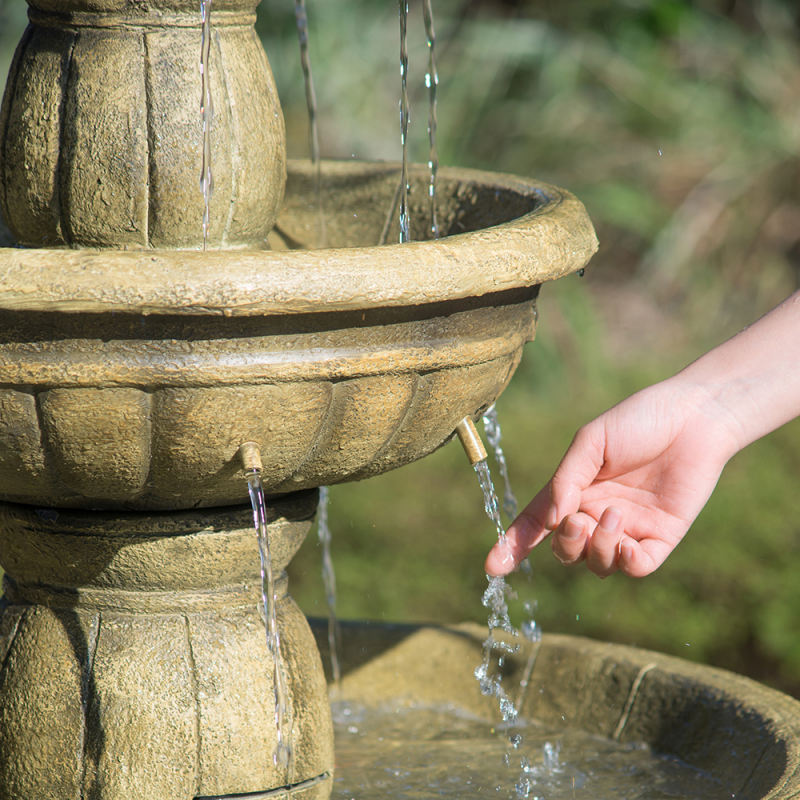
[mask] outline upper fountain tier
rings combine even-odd
[[[33,247],[194,248],[202,246],[204,199],[200,187],[202,155],[199,2],[192,0],[30,0],[29,25],[19,45],[9,74],[0,122],[0,212],[20,244]],[[208,247],[262,247],[280,209],[285,179],[285,137],[283,119],[269,64],[254,29],[256,0],[215,0],[208,72],[214,113],[211,152],[213,187]]]
[[[390,213],[401,173],[397,165],[325,163],[319,195],[309,166],[293,166],[286,191],[283,124],[267,60],[253,29],[254,0],[215,0],[210,74],[215,113],[212,160],[215,184],[208,251],[203,252],[199,54],[201,37],[195,3],[121,0],[33,0],[30,23],[14,59],[0,117],[0,202],[18,246],[0,249],[0,499],[53,506],[129,509],[170,509],[231,504],[243,499],[239,445],[252,439],[263,452],[265,490],[280,493],[373,475],[421,457],[443,444],[463,417],[479,415],[505,387],[534,328],[538,284],[582,268],[597,245],[583,206],[568,192],[522,179],[458,170],[441,171],[437,198],[442,239],[381,246],[380,241],[398,240],[396,214]],[[421,169],[411,176],[412,239],[427,238],[428,173]],[[319,197],[324,202],[328,247],[314,250],[320,219]]]
[[[597,245],[583,206],[568,192],[521,179],[464,170],[442,170],[439,194],[443,239],[377,246],[400,174],[397,166],[341,162],[322,165],[330,248],[309,250],[318,226],[311,168],[290,167],[286,203],[271,238],[275,248],[288,245],[301,249],[232,252],[0,249],[0,499],[48,505],[109,508],[179,508],[240,502],[243,493],[238,448],[244,441],[257,441],[264,456],[264,483],[269,492],[283,492],[373,475],[424,456],[446,441],[462,417],[481,413],[505,387],[534,328],[537,285],[583,267]],[[427,174],[423,169],[411,175],[416,236],[424,235]]]

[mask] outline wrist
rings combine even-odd
[[[668,380],[673,390],[679,393],[681,403],[685,411],[685,425],[692,435],[703,441],[705,450],[723,465],[738,452],[758,437],[753,435],[747,422],[748,416],[742,413],[743,395],[734,383],[712,379],[695,368],[696,362]]]

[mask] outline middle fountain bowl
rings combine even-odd
[[[163,251],[0,249],[4,280],[0,292],[0,476],[2,500],[53,507],[134,510],[165,510],[241,503],[245,493],[239,447],[245,441],[257,442],[263,454],[265,492],[277,494],[368,477],[424,457],[449,439],[461,418],[480,415],[505,388],[535,330],[538,285],[583,268],[598,245],[582,203],[565,190],[521,178],[471,170],[441,169],[437,197],[442,239],[427,241],[427,169],[411,169],[412,243],[377,245],[396,222],[388,215],[399,180],[398,164],[323,161],[319,191],[311,164],[290,163],[285,203],[266,251]],[[313,250],[320,213],[326,214],[327,247]]]

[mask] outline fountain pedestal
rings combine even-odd
[[[316,505],[317,492],[307,490],[270,503],[270,532],[273,566],[279,578],[277,611],[287,672],[295,759],[289,770],[273,764],[276,736],[271,663],[265,637],[257,547],[249,507],[145,515],[55,510],[6,505],[0,509],[0,549],[5,569],[5,607],[0,628],[0,769],[2,798],[130,798],[158,800],[228,795],[285,787],[290,797],[321,798],[329,794],[333,744],[325,681],[318,653],[305,618],[287,593],[285,567],[308,532]]]

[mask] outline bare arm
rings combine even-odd
[[[488,574],[507,574],[551,531],[554,554],[566,564],[585,560],[590,569],[603,577],[619,569],[632,576],[643,576],[657,569],[680,541],[709,498],[727,461],[744,446],[800,415],[800,292],[794,294],[759,321],[698,359],[676,375],[635,394],[580,429],[554,475],[509,528],[505,543],[494,546],[486,561]]]

